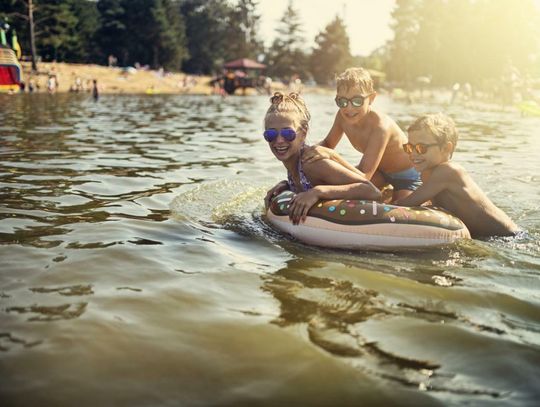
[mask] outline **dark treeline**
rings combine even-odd
[[[267,75],[279,77],[287,77],[296,74],[305,79],[314,77],[319,82],[328,82],[338,70],[344,69],[351,59],[345,27],[341,19],[337,17],[317,38],[318,47],[310,55],[306,50],[299,15],[290,1],[284,15],[283,22],[277,28],[277,38],[270,47],[266,48],[259,34],[260,16],[256,0],[81,0],[33,0],[36,52],[43,61],[53,61],[107,64],[109,55],[115,56],[120,66],[129,66],[137,63],[151,67],[197,74],[214,74],[220,71],[224,62],[239,58],[249,58],[268,64]],[[30,45],[28,10],[30,5],[28,0],[2,0],[1,18],[7,19],[12,28],[16,30],[25,55],[29,55]]]
[[[312,78],[318,83],[329,83],[338,72],[351,65],[361,65],[386,72],[390,80],[405,83],[422,76],[431,78],[432,83],[444,85],[458,81],[476,83],[501,77],[510,64],[524,74],[540,75],[539,13],[532,0],[399,0],[392,14],[395,38],[366,57],[353,57],[350,52],[348,34],[343,20],[337,16],[316,36],[313,49],[305,49],[309,41],[304,36],[300,14],[291,0],[275,28],[275,40],[266,48],[259,32],[260,18],[257,0],[33,0],[36,52],[42,60],[106,64],[110,55],[114,55],[121,67],[138,63],[156,68],[199,74],[216,74],[225,61],[240,58],[251,58],[267,64],[267,75],[282,78],[297,74],[304,79]],[[28,14],[29,0],[1,0],[0,18],[7,18],[10,25],[16,30],[26,56],[30,53]]]

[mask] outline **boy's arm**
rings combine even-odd
[[[340,123],[339,111],[335,117],[335,119],[331,128],[327,135],[323,140],[318,143],[318,145],[332,149],[334,149],[339,142],[343,135],[343,129]]]
[[[377,170],[386,149],[390,136],[384,128],[378,126],[369,137],[369,141],[358,167],[361,172],[369,179],[371,179]]]
[[[407,197],[397,200],[392,203],[402,206],[419,206],[428,201],[432,200],[440,193],[449,187],[449,181],[451,174],[448,172],[439,168],[434,170],[429,179],[424,183],[415,191]]]

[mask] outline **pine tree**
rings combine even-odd
[[[123,0],[99,0],[97,6],[100,16],[100,27],[96,35],[97,41],[104,56],[112,55],[118,58],[121,65],[127,65],[127,61],[129,52],[128,50],[129,34],[125,19],[125,11],[122,4]]]
[[[73,62],[91,62],[99,59],[99,50],[94,38],[99,27],[99,14],[96,2],[85,0],[72,0],[72,10],[77,20],[75,27],[76,44],[74,48],[70,49],[68,54],[65,60]]]
[[[258,4],[257,0],[238,0],[238,4],[230,12],[229,21],[232,23],[227,26],[226,39],[225,59],[247,58],[256,59],[262,54],[264,48],[263,44],[258,37],[258,32],[260,20],[260,15],[256,13]]]
[[[396,7],[392,13],[394,21],[392,27],[394,31],[394,40],[390,43],[389,50],[389,63],[386,68],[388,74],[390,79],[399,81],[403,80],[407,81],[411,81],[413,77],[412,68],[414,60],[413,49],[416,47],[417,35],[419,28],[418,16],[422,5],[422,0],[403,0],[396,3]]]
[[[289,0],[287,7],[276,29],[276,38],[268,51],[265,61],[267,65],[267,72],[270,76],[283,77],[289,76],[297,74],[304,79],[308,76],[307,56],[302,49],[305,41],[302,35],[303,30],[298,11],[294,8],[292,0]]]
[[[336,74],[338,74],[349,66],[352,60],[349,45],[349,38],[344,23],[340,17],[336,16],[334,20],[321,32],[316,37],[316,46],[311,56],[311,71],[317,83],[326,85],[330,83]]]
[[[36,24],[36,28],[35,32],[37,53],[46,61],[57,60],[65,60],[79,45],[76,27],[78,20],[72,8],[72,1],[52,0],[42,0],[38,1],[34,1],[35,8],[34,13],[34,17]]]
[[[189,73],[206,74],[217,73],[225,61],[226,50],[228,46],[226,35],[231,23],[230,18],[233,10],[226,0],[188,0],[182,2],[180,9],[185,22],[186,28],[187,45],[190,57],[183,64],[182,69]]]

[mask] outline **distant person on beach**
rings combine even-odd
[[[336,114],[334,122],[327,136],[318,145],[334,149],[345,133],[354,148],[364,154],[357,168],[380,189],[387,184],[393,185],[393,199],[399,199],[408,196],[421,185],[420,175],[412,165],[402,147],[406,140],[406,136],[395,122],[387,115],[372,109],[372,104],[376,96],[373,85],[373,81],[368,71],[362,68],[349,68],[337,77],[337,92],[335,101],[339,109]],[[310,162],[322,158],[316,150],[306,151],[305,162]],[[332,158],[333,150],[322,150],[330,152],[329,156],[324,158]]]
[[[264,137],[275,157],[283,163],[288,173],[288,179],[278,184],[268,192],[265,200],[267,207],[271,198],[278,193],[287,189],[297,193],[290,203],[289,214],[294,224],[304,221],[310,208],[322,199],[362,199],[377,200],[381,198],[381,193],[372,183],[359,173],[349,169],[332,159],[321,159],[303,164],[301,158],[306,146],[305,141],[309,126],[310,114],[302,98],[296,92],[285,95],[277,92],[270,98],[271,104],[266,113],[264,121],[265,128]]]
[[[56,92],[58,84],[56,75],[49,75],[47,81],[47,89],[48,93],[52,94]]]
[[[97,81],[96,79],[93,79],[92,92],[93,99],[96,101],[99,99],[99,91]]]
[[[409,141],[403,147],[414,166],[421,174],[423,185],[410,195],[395,202],[396,204],[406,206],[417,206],[429,201],[434,205],[447,210],[462,220],[468,228],[472,237],[479,237],[511,235],[518,232],[518,228],[514,223],[502,210],[495,206],[470,176],[463,167],[450,161],[458,140],[458,133],[452,119],[440,113],[419,117],[408,129]]]

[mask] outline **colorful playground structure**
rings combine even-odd
[[[19,90],[22,80],[22,70],[18,60],[21,54],[21,50],[17,40],[16,34],[14,30],[9,30],[9,25],[1,20],[0,23],[0,92],[15,92]],[[11,42],[8,44],[8,31],[11,36]]]

